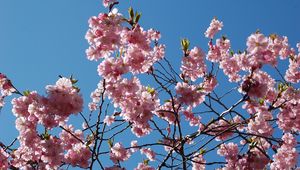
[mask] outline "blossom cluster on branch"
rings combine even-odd
[[[134,164],[136,170],[149,170],[167,168],[176,168],[200,170],[215,168],[226,170],[237,169],[253,170],[269,168],[273,170],[296,169],[299,156],[300,108],[300,91],[297,87],[300,80],[300,42],[295,50],[289,45],[287,37],[274,34],[267,36],[258,31],[248,37],[245,50],[235,52],[228,37],[215,38],[225,24],[214,17],[204,35],[208,40],[208,52],[197,46],[191,47],[189,39],[181,40],[182,58],[180,68],[175,68],[165,55],[166,46],[160,43],[161,35],[159,31],[152,29],[144,29],[139,23],[142,14],[129,7],[127,18],[114,7],[120,3],[116,0],[103,0],[103,5],[108,9],[108,13],[102,13],[89,19],[89,28],[85,36],[90,46],[86,49],[87,59],[98,63],[97,71],[100,77],[97,87],[90,95],[92,101],[88,105],[89,113],[83,113],[83,99],[73,77],[60,77],[55,85],[47,85],[45,97],[34,91],[19,92],[4,74],[0,74],[0,107],[4,107],[4,98],[14,93],[21,96],[12,99],[13,113],[16,117],[16,125],[19,135],[12,143],[7,145],[0,143],[0,169],[58,169],[69,166],[93,169],[98,167],[104,170],[126,170],[123,162],[132,161],[131,156],[138,153],[145,159]],[[81,116],[83,122],[82,129],[77,129],[67,121],[71,115]],[[225,82],[220,82],[220,76],[226,76],[228,83],[236,85],[233,89],[219,94],[219,89],[223,87]],[[277,66],[281,60],[288,60],[289,64],[284,74]],[[123,134],[129,135],[131,130],[133,139],[121,140],[119,136]],[[143,83],[144,79],[152,81],[151,86]],[[210,154],[219,155],[217,159],[211,159]],[[152,141],[143,140],[151,135]],[[15,141],[19,141],[19,146],[14,145]],[[277,74],[275,78],[270,69]],[[55,134],[56,129],[62,130]],[[108,164],[107,159],[112,160]],[[238,97],[237,101],[232,100]],[[220,74],[220,69],[224,75]]]

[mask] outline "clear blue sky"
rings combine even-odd
[[[84,38],[88,26],[87,21],[90,16],[96,15],[100,12],[105,10],[102,6],[100,0],[25,0],[0,0],[0,72],[5,73],[20,90],[36,90],[43,94],[45,85],[55,83],[59,74],[67,76],[72,74],[79,79],[79,85],[84,96],[86,104],[90,101],[89,96],[96,86],[99,79],[96,70],[97,63],[88,61],[85,55],[85,49],[89,46]],[[216,17],[224,22],[224,28],[219,35],[226,35],[231,41],[233,49],[245,49],[245,40],[250,34],[258,29],[263,33],[267,35],[274,33],[288,36],[290,44],[294,47],[300,40],[300,21],[299,17],[300,1],[296,0],[254,0],[248,1],[232,0],[228,1],[220,0],[188,0],[184,1],[174,0],[121,0],[120,11],[127,15],[127,8],[132,5],[134,9],[142,12],[141,25],[147,29],[152,27],[160,31],[162,35],[162,42],[167,45],[166,57],[173,62],[175,67],[179,67],[178,62],[181,56],[180,45],[180,38],[189,38],[192,45],[196,45],[206,49],[208,40],[203,35],[212,18]],[[15,119],[11,112],[11,105],[7,104],[0,114],[0,141],[8,142],[18,135],[13,124]]]

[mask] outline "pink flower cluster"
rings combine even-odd
[[[256,70],[249,76],[243,78],[243,81],[240,90],[247,93],[251,98],[265,98],[267,94],[273,91],[274,91],[275,81],[269,74],[260,70]]]
[[[150,149],[152,148],[144,148],[140,149],[141,154],[145,154],[147,158],[151,161],[155,161],[155,156],[156,156],[155,152]]]
[[[123,16],[114,10],[108,14],[101,14],[97,17],[93,17],[89,20],[90,28],[86,34],[86,38],[90,45],[87,54],[89,60],[97,60],[103,58],[98,67],[98,74],[104,78],[105,82],[102,86],[94,91],[91,95],[93,101],[89,106],[92,111],[96,109],[101,95],[102,89],[106,90],[105,95],[112,99],[115,107],[118,107],[122,110],[120,115],[127,121],[132,123],[132,132],[139,137],[150,133],[151,129],[148,122],[152,117],[154,111],[159,104],[159,100],[155,92],[141,85],[138,78],[134,77],[132,79],[122,78],[127,73],[137,74],[148,72],[155,62],[163,58],[164,54],[164,45],[158,45],[157,41],[160,37],[160,33],[151,29],[146,31],[136,23],[136,24],[131,25],[131,28],[125,27]],[[112,123],[111,119],[106,118],[107,123]],[[152,43],[156,45],[153,48]]]
[[[250,150],[248,153],[243,155],[244,156],[239,155],[239,150],[237,144],[230,142],[230,143],[221,145],[217,152],[219,155],[224,156],[227,163],[225,167],[221,169],[223,170],[236,169],[251,169],[249,170],[263,169],[265,168],[269,161],[269,159],[262,153],[259,150],[255,149]]]
[[[83,99],[78,93],[77,89],[73,87],[71,80],[66,78],[60,78],[56,83],[56,85],[49,85],[46,87],[48,96],[46,97],[41,96],[36,92],[34,91],[27,94],[26,95],[12,100],[13,110],[12,110],[16,117],[25,119],[35,124],[39,123],[50,129],[56,126],[60,123],[63,123],[73,113],[77,113],[82,111]]]
[[[205,170],[205,165],[206,161],[204,159],[202,154],[196,154],[193,156],[192,163],[192,170]]]
[[[209,27],[204,34],[207,38],[213,39],[214,35],[222,29],[223,25],[224,24],[215,18],[211,21],[211,22]]]
[[[292,83],[298,83],[300,80],[300,68],[299,70],[300,64],[300,43],[297,44],[298,50],[298,55],[292,55],[292,56],[289,60],[289,67],[286,72],[285,77],[286,80]]]
[[[189,50],[189,55],[185,57],[183,57],[182,62],[181,68],[182,74],[186,77],[188,77],[193,81],[197,80],[199,77],[203,77],[205,75],[206,71],[206,66],[204,60],[204,55],[205,55],[201,49],[197,47],[194,47],[190,52]]]
[[[103,2],[102,2],[104,7],[108,7],[112,4],[118,2],[117,0],[103,0]]]
[[[261,32],[257,32],[250,35],[247,40],[247,48],[246,52],[242,52],[234,53],[231,49],[230,41],[225,37],[216,40],[216,45],[213,44],[212,40],[210,40],[209,44],[209,50],[206,58],[210,61],[219,63],[224,72],[224,74],[228,76],[230,82],[237,82],[241,80],[241,76],[239,74],[240,71],[246,71],[251,73],[254,70],[261,68],[265,64],[269,64],[273,66],[277,66],[277,57],[279,56],[281,60],[290,57],[290,63],[289,68],[286,72],[285,79],[290,82],[295,83],[300,80],[299,61],[299,53],[297,56],[294,49],[289,46],[288,42],[288,38],[284,36],[283,37],[273,34],[268,37],[264,36]],[[222,28],[223,24],[214,18],[205,35],[208,37],[212,38],[216,32]]]
[[[122,111],[120,115],[125,120],[133,123],[132,126],[133,126],[132,131],[135,135],[139,137],[150,133],[150,126],[148,122],[152,117],[154,110],[159,106],[159,100],[156,93],[151,91],[152,90],[141,85],[140,81],[135,76],[132,80],[125,79],[121,79],[118,84],[112,83],[107,83],[106,90],[107,88],[107,96],[113,100],[115,106],[120,108]]]
[[[218,141],[224,140],[228,138],[233,135],[232,131],[233,131],[234,128],[233,128],[231,123],[227,120],[224,120],[222,119],[214,123],[209,126],[209,134],[215,135],[218,137],[214,138]]]
[[[126,150],[120,142],[116,143],[115,143],[113,147],[111,147],[110,154],[110,159],[116,164],[120,161],[125,161],[129,159],[132,153],[136,152],[136,151],[140,150],[141,154],[145,154],[149,161],[155,161],[155,157],[156,155],[154,151],[153,152],[151,148],[143,148],[139,149],[138,145],[136,140],[131,142],[131,147],[133,148],[127,149]],[[152,167],[142,163],[138,165],[139,168],[147,170],[150,169],[152,169]],[[113,168],[112,166],[111,168]],[[117,168],[116,166],[115,168]]]
[[[6,96],[10,96],[13,92],[16,92],[16,90],[13,86],[11,82],[4,74],[0,73],[0,107],[1,109],[4,105],[5,104],[4,99]]]
[[[139,163],[137,167],[133,169],[136,170],[154,170],[156,169],[144,163]]]
[[[209,42],[209,50],[207,55],[207,59],[212,62],[219,62],[220,64],[220,68],[223,69],[224,74],[228,76],[230,82],[236,82],[240,81],[240,76],[238,73],[241,69],[242,65],[240,56],[238,56],[242,54],[235,54],[231,57],[230,51],[231,43],[230,45],[230,40],[225,37],[220,38],[222,39],[217,39],[216,41],[216,45],[213,45],[212,41]]]
[[[98,60],[101,58],[110,56],[110,54],[120,46],[121,40],[121,35],[120,35],[123,29],[121,26],[121,22],[122,18],[120,14],[111,12],[112,13],[106,14],[101,13],[97,16],[98,17],[94,16],[89,19],[89,24],[90,28],[86,34],[86,38],[91,46],[86,50],[86,52],[89,60]]]
[[[114,124],[115,117],[120,116],[131,125],[131,131],[138,137],[149,134],[152,130],[149,123],[154,114],[159,118],[166,120],[168,124],[166,130],[168,134],[164,137],[162,142],[165,146],[165,151],[180,150],[182,146],[179,137],[169,138],[171,131],[171,125],[176,126],[180,123],[182,113],[191,126],[199,126],[199,131],[203,130],[204,126],[201,122],[201,118],[194,115],[192,109],[198,106],[205,101],[205,97],[215,89],[218,84],[214,68],[216,63],[221,68],[230,81],[239,83],[239,91],[243,96],[241,103],[244,103],[243,108],[250,114],[245,117],[235,116],[230,120],[222,114],[222,118],[206,127],[206,134],[214,136],[217,141],[223,141],[231,137],[237,130],[250,135],[240,143],[249,146],[247,153],[239,153],[238,145],[234,143],[222,144],[218,150],[218,154],[225,157],[227,163],[225,169],[264,169],[271,161],[262,151],[270,149],[270,143],[267,139],[272,138],[273,132],[272,122],[275,122],[273,110],[278,109],[277,123],[284,132],[293,131],[299,131],[299,96],[299,91],[290,87],[283,89],[276,88],[277,82],[266,72],[262,70],[263,66],[268,64],[274,67],[277,65],[277,59],[290,59],[290,64],[283,81],[295,83],[300,81],[299,61],[300,54],[296,55],[294,49],[290,48],[287,37],[275,35],[266,36],[259,32],[254,33],[249,36],[246,43],[247,49],[243,52],[234,52],[231,48],[231,42],[227,37],[218,38],[213,45],[213,39],[218,31],[222,29],[223,23],[214,18],[205,33],[206,37],[211,39],[209,43],[209,50],[206,55],[198,46],[190,50],[186,50],[180,66],[182,82],[174,82],[176,95],[161,105],[156,91],[150,87],[143,86],[139,79],[139,74],[154,74],[156,69],[154,64],[164,57],[165,45],[159,45],[160,33],[152,29],[144,30],[135,18],[138,13],[130,15],[129,19],[124,18],[116,9],[107,14],[101,14],[89,20],[90,28],[86,34],[86,38],[91,46],[86,50],[88,60],[100,61],[98,68],[98,73],[103,79],[99,84],[97,89],[91,94],[92,101],[89,105],[91,111],[98,109],[98,105],[102,97],[107,97],[112,100],[114,107],[121,110],[118,115],[107,115],[102,121],[108,125]],[[274,156],[274,161],[271,166],[279,169],[284,167],[283,158],[287,157],[289,163],[294,166],[297,158],[294,154],[295,145],[287,146],[287,140],[291,141],[292,136],[284,135],[284,143]],[[121,143],[117,143],[110,149],[110,158],[115,164],[128,160],[132,153],[139,149],[136,141],[132,141],[130,149],[125,149]],[[195,154],[192,160],[193,169],[205,169],[205,161],[202,154]],[[143,148],[139,150],[151,161],[155,161],[155,152],[150,148]],[[205,54],[207,59],[213,63],[212,71],[208,72],[204,58]],[[139,163],[137,169],[153,170],[147,163]],[[103,0],[105,8],[116,2],[116,0]],[[182,136],[187,144],[193,143],[193,138]],[[122,169],[119,164],[105,169]],[[240,103],[233,107],[228,109],[231,115]],[[199,78],[203,78],[203,82],[199,84],[195,83]],[[33,105],[37,108],[42,113],[43,107]],[[290,152],[283,153],[288,148]],[[300,53],[300,44],[298,44],[299,51]]]
[[[261,107],[257,109],[256,117],[254,119],[250,119],[250,120],[248,124],[247,131],[251,133],[260,135],[265,136],[271,136],[273,133],[273,129],[271,125],[269,124],[268,120],[271,120],[273,117],[271,113],[265,107]]]
[[[215,77],[211,75],[207,75],[209,76],[205,76],[204,81],[198,85],[195,85],[189,84],[185,82],[178,82],[176,86],[175,87],[176,92],[178,96],[175,101],[176,101],[175,108],[178,108],[181,104],[185,104],[187,106],[186,110],[181,108],[174,111],[172,107],[172,102],[168,102],[163,105],[160,109],[157,115],[165,119],[171,124],[173,124],[176,119],[175,112],[182,112],[185,116],[187,121],[189,121],[191,126],[202,126],[201,121],[200,123],[201,117],[196,117],[192,112],[192,108],[196,107],[202,103],[205,99],[205,96],[213,91],[217,85],[217,81]]]
[[[38,134],[37,127],[40,124],[46,127],[45,129],[51,129],[59,125],[64,125],[69,116],[73,113],[81,112],[83,101],[81,96],[73,85],[70,79],[64,78],[60,78],[55,85],[49,85],[46,87],[47,91],[47,97],[40,96],[37,92],[26,92],[24,96],[19,97],[12,100],[13,110],[14,115],[17,117],[16,122],[16,127],[20,134],[19,135],[20,146],[13,154],[12,165],[19,168],[24,168],[29,166],[29,162],[38,163],[40,167],[44,167],[46,169],[56,169],[64,162],[72,165],[73,166],[87,167],[91,154],[88,146],[83,145],[81,141],[84,141],[82,131],[73,132],[73,126],[63,127],[68,130],[68,132],[62,131],[59,138],[48,134],[48,131],[42,134]],[[78,138],[75,138],[69,133],[73,133]]]
[[[237,144],[235,144],[231,142],[227,144],[224,144],[220,145],[220,147],[217,152],[220,155],[225,157],[227,164],[226,163],[226,168],[231,169],[238,169],[236,165],[238,160],[238,154],[239,150]]]
[[[282,136],[283,143],[279,149],[277,149],[277,153],[274,155],[273,156],[274,159],[270,166],[271,170],[291,169],[294,168],[297,163],[298,153],[295,147],[296,147],[297,142],[295,138],[292,134],[288,133],[287,133]]]
[[[119,162],[120,161],[124,161],[128,160],[131,155],[131,154],[130,150],[125,149],[121,143],[116,143],[111,149],[110,154],[110,158],[115,164]]]
[[[280,55],[281,60],[286,58],[293,53],[293,50],[289,48],[288,41],[287,37],[282,37],[275,35],[271,35],[270,37],[266,37],[262,34],[258,32],[256,32],[248,37],[247,41],[247,45],[248,59],[249,57],[248,63],[249,67],[256,68],[260,68],[264,64],[269,64],[273,65],[273,66],[277,64],[277,57]]]
[[[115,121],[115,116],[106,116],[103,121],[105,123],[109,126]]]
[[[180,95],[178,99],[180,103],[186,104],[186,105],[190,106],[195,107],[200,104],[205,100],[205,97],[206,93],[202,92],[200,87],[195,85],[190,85],[187,83],[183,82],[179,82],[178,84],[177,82],[176,88],[175,86],[176,92],[179,96]]]
[[[161,118],[165,120],[170,124],[175,124],[176,120],[176,116],[177,114],[175,111],[174,113],[173,104],[171,100],[166,100],[164,104],[157,108],[156,112],[154,113],[160,118]],[[175,110],[181,111],[179,105],[180,107],[179,103],[180,104],[177,99],[172,100],[174,101],[174,106]]]
[[[200,126],[201,124],[201,118],[200,116],[196,117],[192,112],[192,107],[187,107],[187,109],[183,111],[183,115],[184,115],[187,121],[189,121],[189,125],[192,126]]]
[[[100,81],[97,86],[97,87],[90,95],[90,96],[92,100],[93,101],[89,103],[89,109],[90,111],[94,111],[97,110],[98,106],[98,104],[100,101],[104,91],[103,83],[105,82],[101,81]]]
[[[78,166],[83,168],[87,168],[89,165],[90,164],[89,159],[90,159],[92,155],[90,150],[89,147],[84,144],[80,143],[77,142],[77,143],[73,145],[71,149],[69,149],[65,155],[65,162],[72,165],[73,166]]]
[[[0,150],[0,169],[8,169],[9,165],[8,163],[9,161],[8,162],[9,156],[9,154],[5,152],[1,147]]]
[[[280,100],[279,98],[275,106],[279,105],[284,104],[284,106],[280,108],[280,111],[277,116],[278,120],[277,123],[281,129],[285,131],[285,132],[289,131],[293,131],[300,132],[300,105],[299,101],[300,97],[300,91],[297,89],[292,88],[294,87],[288,87],[282,94]]]

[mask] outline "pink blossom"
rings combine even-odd
[[[161,118],[167,121],[168,121],[169,124],[175,124],[176,118],[176,114],[173,109],[173,106],[172,101],[168,100],[167,99],[164,104],[157,108],[157,110],[155,112],[156,115]],[[179,107],[179,104],[177,100],[174,100],[174,107],[177,108]]]
[[[204,82],[199,85],[202,87],[202,90],[200,90],[206,93],[210,93],[215,89],[218,84],[217,80],[215,76],[207,76],[206,78],[205,76]]]
[[[232,129],[233,131],[233,129],[229,121],[228,120],[224,120],[222,119],[214,123],[209,126],[209,134],[215,135],[218,137],[214,138],[218,141],[225,140],[231,136],[233,135]]]
[[[115,58],[109,57],[111,58],[106,58],[103,62],[99,64],[98,68],[98,72],[100,76],[102,76],[108,81],[114,81],[120,79],[121,75],[127,73],[128,71],[128,67],[125,63],[122,58]]]
[[[281,96],[277,101],[274,106],[277,107],[283,104],[285,105],[283,106],[279,109],[280,111],[277,116],[278,120],[277,121],[279,128],[286,132],[289,131],[294,131],[299,132],[300,130],[300,119],[299,112],[300,107],[299,105],[300,91],[296,89],[293,87],[289,87],[284,91],[283,91]]]
[[[159,100],[155,91],[154,91],[141,85],[138,79],[135,76],[132,80],[124,79],[120,79],[118,84],[109,82],[106,87],[108,96],[109,97],[113,98],[114,103],[115,107],[120,107],[121,111],[120,116],[122,116],[124,120],[134,123],[133,124],[132,132],[138,136],[142,136],[148,134],[151,130],[150,126],[148,122],[152,117],[155,110],[159,105]]]
[[[219,155],[224,156],[227,163],[226,166],[226,168],[231,169],[238,169],[238,154],[239,150],[238,149],[238,145],[234,143],[230,142],[231,143],[225,144],[220,145],[220,147],[217,152]]]
[[[205,75],[206,71],[206,66],[204,62],[204,55],[203,51],[199,48],[198,47],[194,47],[189,53],[189,55],[185,57],[183,57],[182,61],[181,70],[184,75],[184,76],[188,77],[193,81],[197,80],[199,77],[203,77]]]
[[[233,57],[224,57],[222,61],[220,63],[220,68],[222,68],[225,75],[227,75],[229,77],[229,81],[232,82],[237,82],[241,80],[241,76],[237,73],[241,70],[238,60],[240,59],[236,56],[238,55],[234,55]]]
[[[280,59],[285,59],[294,52],[289,48],[288,38],[285,36],[282,37],[274,34],[269,37],[269,44],[268,49],[269,49],[273,52],[274,56],[280,56]]]
[[[131,155],[129,150],[126,150],[121,143],[117,143],[111,148],[110,155],[110,159],[115,163],[117,163],[119,161],[124,161],[128,160]]]
[[[274,45],[274,40],[273,42],[271,38],[270,40],[262,34],[260,33],[255,33],[248,37],[247,44],[248,48],[247,49],[249,55],[247,56],[248,60],[248,62],[251,66],[253,68],[261,68],[263,64],[270,64],[274,67],[277,63],[277,58],[279,52],[276,46],[278,45]],[[288,54],[283,54],[281,55],[285,56]]]
[[[224,36],[221,38],[216,39],[216,45],[220,50],[222,58],[228,54],[231,47],[231,43],[229,39]]]
[[[90,111],[94,111],[97,110],[98,104],[99,103],[104,92],[104,83],[102,79],[98,84],[96,89],[90,94],[90,96],[92,100],[93,101],[88,104],[89,108]]]
[[[145,154],[147,158],[151,161],[155,161],[155,157],[156,155],[154,151],[153,151],[149,148],[144,148],[140,149],[141,154]]]
[[[126,63],[129,67],[130,71],[134,74],[147,72],[152,65],[153,64],[152,57],[149,52],[144,51],[138,47],[132,46],[130,46],[125,54],[124,59],[124,63]]]
[[[212,62],[218,62],[222,59],[221,56],[221,52],[220,47],[216,46],[218,45],[213,45],[212,41],[211,40],[208,44],[209,46],[209,50],[207,54],[206,59]]]
[[[131,140],[131,147],[133,148],[130,149],[132,153],[138,151],[138,144],[137,140],[133,140],[132,142]]]
[[[124,168],[122,168],[116,165],[115,165],[111,167],[105,167],[104,170],[127,170]]]
[[[87,168],[89,165],[89,159],[90,159],[92,155],[89,148],[85,145],[81,143],[78,143],[74,145],[73,144],[72,149],[68,150],[68,151],[65,155],[65,161],[73,166],[79,166],[83,168]]]
[[[121,23],[121,15],[118,13],[103,14],[101,13],[98,17],[94,16],[89,19],[89,24],[90,28],[87,32],[85,37],[88,41],[90,45],[90,47],[86,50],[87,58],[90,60],[98,60],[101,58],[105,58],[110,56],[113,52],[115,50],[121,45],[121,36],[123,29],[120,25]],[[107,5],[111,4],[111,0],[107,0]]]
[[[151,56],[152,54],[153,59],[152,57],[153,62],[159,61],[160,60],[164,57],[165,53],[165,47],[166,49],[165,45],[160,44],[160,45],[154,47]]]
[[[271,136],[273,133],[273,129],[271,125],[269,124],[268,120],[271,120],[273,117],[271,113],[269,112],[267,108],[261,107],[257,109],[256,117],[252,119],[249,120],[247,131],[251,132],[249,133],[258,134],[264,136]]]
[[[247,92],[248,96],[254,98],[263,98],[269,92],[267,91],[273,90],[275,84],[275,80],[268,74],[265,72],[258,70],[260,71],[255,71],[252,76],[253,77],[244,77],[243,80],[242,86],[240,90]]]
[[[41,142],[42,153],[41,160],[46,163],[52,168],[54,169],[59,167],[61,164],[64,157],[64,151],[60,140],[57,138],[51,136],[49,139],[43,140]]]
[[[12,93],[16,91],[16,90],[13,86],[11,82],[4,74],[0,73],[0,91],[3,96],[8,96],[12,94]]]
[[[91,101],[88,105],[90,111],[94,111],[97,110],[98,107],[97,103],[92,102]]]
[[[128,42],[131,45],[133,45],[137,47],[138,48],[142,49],[144,51],[149,51],[150,49],[150,44],[151,40],[148,38],[150,38],[152,34],[151,30],[150,32],[144,31],[142,27],[140,25],[136,25],[133,30],[126,30],[125,34],[124,32],[125,38],[124,36],[124,41]],[[147,34],[150,33],[150,36]]]
[[[140,137],[150,134],[150,133],[152,130],[149,124],[147,123],[148,124],[137,126],[138,125],[134,125],[131,129],[132,133],[136,135],[138,137]]]
[[[177,94],[181,96],[177,99],[181,102],[187,105],[189,105],[195,107],[201,103],[205,100],[205,93],[201,92],[199,88],[200,87],[198,87],[194,85],[190,85],[186,83],[182,82],[178,82],[180,83],[177,83],[176,88],[175,86],[176,92]]]
[[[139,163],[137,167],[133,169],[136,170],[154,170],[156,169],[152,167],[143,163]]]
[[[200,116],[196,117],[192,112],[192,108],[190,107],[187,108],[187,109],[183,111],[183,113],[185,116],[187,121],[189,121],[190,126],[197,126],[201,124],[201,121],[200,123],[201,118]]]
[[[289,59],[289,66],[287,70],[286,69],[285,78],[288,82],[294,83],[298,83],[300,80],[300,52],[297,56],[293,56],[295,57]]]
[[[73,125],[67,125],[69,126],[64,126],[64,129],[67,129],[61,131],[61,134],[60,132],[59,136],[62,142],[62,144],[65,150],[69,150],[73,148],[72,147],[76,144],[80,142],[78,139],[83,140],[84,140],[83,132],[80,130],[75,130],[74,132],[74,128]],[[67,130],[68,130],[68,132],[66,131]],[[73,134],[70,134],[71,133]]]
[[[298,154],[296,149],[295,147],[297,142],[295,138],[292,134],[288,133],[287,133],[283,135],[282,139],[284,143],[283,144],[278,150],[277,148],[277,152],[274,156],[273,154],[274,162],[272,162],[270,166],[271,170],[290,169],[292,169],[297,163]]]
[[[205,34],[205,37],[213,39],[214,35],[222,29],[223,25],[224,24],[215,18],[211,21],[210,25],[204,34]]]
[[[79,94],[78,93],[77,89],[73,87],[70,79],[62,78],[57,81],[56,85],[49,85],[46,87],[50,106],[53,113],[57,114],[61,116],[66,116],[67,118],[70,114],[74,113],[77,113],[82,111],[83,100],[81,95]]]
[[[5,102],[4,101],[5,97],[12,95],[12,93],[16,92],[16,90],[9,79],[4,74],[0,73],[0,109],[4,106]]]
[[[247,42],[247,51],[252,55],[256,55],[260,54],[266,50],[268,45],[268,38],[263,35],[264,34],[259,33],[256,33],[252,34],[248,37]]]
[[[204,159],[202,154],[195,154],[194,156],[193,154],[192,165],[192,170],[205,170],[205,165],[206,161]]]
[[[160,32],[153,29],[149,29],[147,32],[148,35],[150,39],[154,41],[158,41],[161,37],[161,36]]]
[[[103,6],[107,8],[108,6],[109,8],[109,5],[119,1],[115,0],[103,0]]]
[[[105,123],[109,126],[115,121],[115,116],[106,116],[103,121]]]
[[[9,168],[9,164],[8,161],[9,163],[8,157],[9,159],[9,154],[5,152],[1,147],[0,150],[0,168],[3,169],[8,169]]]

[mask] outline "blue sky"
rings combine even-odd
[[[21,91],[28,89],[44,93],[45,85],[55,83],[58,75],[68,76],[72,74],[79,79],[79,86],[83,94],[86,104],[90,101],[89,96],[99,80],[96,69],[98,63],[87,61],[84,50],[89,46],[84,38],[88,26],[87,21],[90,16],[96,15],[100,12],[105,10],[102,6],[100,0],[53,0],[49,1],[33,0],[22,1],[12,0],[0,0],[0,72],[5,73]],[[162,35],[161,42],[167,45],[166,57],[178,68],[181,55],[180,44],[180,39],[188,38],[192,44],[207,49],[208,40],[203,35],[212,18],[216,17],[224,22],[224,28],[219,35],[226,35],[231,41],[233,50],[245,49],[245,42],[247,37],[258,29],[266,35],[273,33],[288,36],[290,44],[294,47],[300,40],[300,22],[299,17],[300,1],[296,0],[254,0],[248,1],[232,0],[228,1],[216,0],[188,0],[184,1],[174,0],[122,0],[119,9],[126,16],[127,7],[131,6],[142,13],[140,23],[145,29],[154,28],[160,31]],[[7,104],[2,110],[0,116],[0,141],[8,142],[18,135],[14,127],[14,117],[11,112],[11,105]]]

